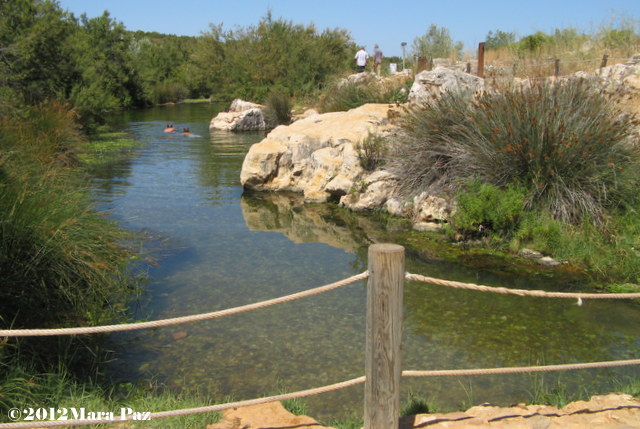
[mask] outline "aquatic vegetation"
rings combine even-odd
[[[131,156],[134,148],[138,147],[142,144],[134,140],[124,133],[120,132],[113,132],[109,133],[102,133],[91,136],[88,142],[83,144],[78,154],[78,158],[86,168],[92,168],[116,162],[121,159]]]

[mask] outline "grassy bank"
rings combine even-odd
[[[3,277],[0,292],[0,326],[5,329],[51,328],[119,323],[128,320],[127,303],[141,286],[128,266],[133,253],[123,244],[134,237],[93,208],[93,202],[85,178],[85,167],[108,162],[134,142],[117,139],[119,143],[115,144],[114,135],[102,136],[89,142],[78,126],[73,111],[62,103],[48,102],[27,109],[18,116],[0,118],[3,133],[0,137],[0,271]],[[101,335],[93,336],[8,338],[0,343],[0,414],[5,418],[8,407],[23,403],[47,403],[44,398],[66,389],[74,389],[77,393],[83,383],[96,380],[108,355]]]
[[[157,385],[138,386],[129,383],[113,385],[107,388],[91,380],[80,383],[71,375],[63,371],[55,373],[41,373],[17,365],[7,369],[0,391],[0,422],[9,421],[6,414],[10,408],[23,409],[27,408],[84,409],[88,412],[113,412],[116,418],[121,415],[122,408],[126,413],[135,412],[158,412],[207,406],[215,403],[211,397],[197,393],[181,394],[170,392]],[[127,423],[130,427],[158,428],[185,428],[202,429],[208,425],[219,421],[220,414],[215,412]],[[70,420],[76,417],[67,415]],[[84,427],[97,427],[96,424]]]

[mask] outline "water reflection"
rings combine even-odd
[[[460,290],[408,281],[405,290],[405,331],[403,368],[442,369],[520,366],[593,361],[633,358],[640,344],[635,323],[639,321],[637,304],[621,301],[586,301],[581,307],[574,301],[508,296]],[[401,243],[409,235],[406,229],[392,232],[384,229],[375,218],[345,212],[328,205],[307,205],[298,195],[258,193],[241,198],[243,214],[249,229],[279,232],[295,243],[323,242],[358,255],[358,268],[366,269],[366,245],[371,242],[392,241]],[[576,288],[565,276],[550,277],[546,272],[544,285],[537,282],[536,277],[523,279],[522,273],[505,269],[484,273],[451,264],[441,259],[409,252],[408,263],[410,271],[466,281],[518,287],[560,290]],[[575,375],[569,384],[581,382],[592,386],[608,382],[614,373],[629,373],[624,370],[607,370]],[[514,388],[495,378],[485,388],[485,393],[500,399],[506,391],[513,394]],[[413,381],[409,385],[450,385],[452,380]],[[558,375],[549,375],[549,379],[556,379]],[[525,384],[533,382],[525,377]],[[522,379],[514,385],[522,385]]]

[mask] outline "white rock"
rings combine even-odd
[[[438,97],[444,92],[458,89],[476,92],[485,88],[484,79],[458,70],[453,70],[443,67],[437,67],[430,71],[424,71],[417,74],[409,94],[408,99],[411,103],[429,103],[434,97]]]

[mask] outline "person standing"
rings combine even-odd
[[[366,51],[364,47],[365,46],[361,46],[359,51],[356,53],[354,58],[356,63],[357,68],[357,72],[360,73],[364,71],[366,66],[369,55]]]
[[[378,44],[375,44],[374,47],[373,55],[374,67],[376,73],[379,77],[381,74],[382,64],[383,54],[381,50],[379,48]]]

